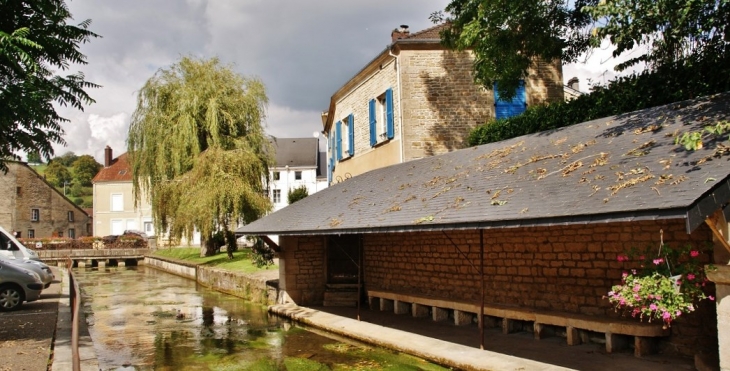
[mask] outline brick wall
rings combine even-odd
[[[89,219],[86,214],[42,179],[37,173],[23,163],[8,162],[9,171],[6,175],[0,175],[0,196],[5,206],[1,220],[3,228],[9,231],[14,230],[21,231],[23,237],[27,237],[28,229],[34,229],[36,238],[51,237],[53,233],[63,232],[63,236],[68,236],[69,229],[74,229],[77,237],[86,236]],[[40,209],[39,221],[31,221],[31,209]],[[68,211],[73,211],[74,220],[69,222]]]
[[[612,286],[619,283],[622,271],[630,267],[616,260],[617,255],[632,247],[659,246],[659,229],[664,229],[664,242],[676,246],[688,244],[700,245],[712,240],[709,229],[703,226],[691,235],[685,234],[684,220],[604,224],[593,226],[563,226],[489,230],[484,231],[485,244],[486,302],[506,304],[530,308],[597,315],[618,316],[606,299],[602,299]],[[445,234],[438,232],[396,234],[364,235],[364,268],[366,289],[370,289],[431,296],[458,301],[480,302],[479,275],[454,246],[452,242],[479,267],[479,231],[450,231]],[[705,301],[696,313],[681,319],[672,325],[672,336],[664,347],[683,354],[691,355],[699,351],[712,351],[717,341],[716,322],[713,303]]]
[[[281,248],[280,257],[280,268],[279,289],[288,295],[291,300],[299,305],[323,305],[326,280],[324,237],[301,236],[297,237],[281,236],[279,242]]]

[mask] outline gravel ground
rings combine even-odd
[[[0,371],[43,371],[47,370],[49,362],[58,313],[58,301],[61,295],[60,272],[52,266],[56,278],[49,288],[42,292],[40,300],[23,304],[20,310],[9,312],[0,312]]]

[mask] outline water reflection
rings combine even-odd
[[[200,287],[193,281],[150,268],[140,267],[76,270],[76,275],[81,287],[87,320],[101,369],[106,370],[314,370],[343,369],[435,370],[442,369],[418,359],[382,350],[352,346],[293,326],[283,319],[268,314],[265,307]]]

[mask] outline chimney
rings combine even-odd
[[[568,81],[567,85],[571,88],[577,91],[581,91],[579,89],[579,80],[577,77],[573,77]]]
[[[391,34],[392,42],[394,42],[399,39],[402,39],[408,37],[410,33],[409,30],[409,26],[407,25],[400,25],[399,27],[393,30]]]
[[[112,151],[111,147],[107,145],[104,150],[104,165],[105,167],[109,167],[111,165],[112,161]]]

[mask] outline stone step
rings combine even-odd
[[[357,291],[326,291],[324,295],[324,301],[339,300],[348,300],[357,301],[358,296]]]

